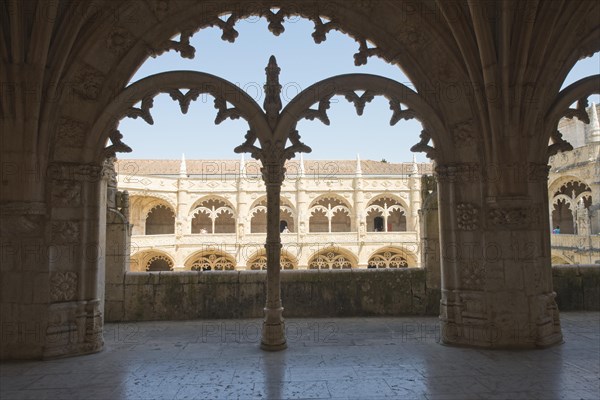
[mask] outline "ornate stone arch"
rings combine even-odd
[[[545,161],[551,156],[561,151],[566,151],[574,149],[571,145],[562,138],[562,134],[556,129],[561,118],[565,117],[569,118],[576,117],[585,123],[589,123],[589,117],[586,111],[587,99],[591,94],[600,94],[600,74],[587,77],[579,80],[570,85],[558,93],[555,100],[549,107],[544,119],[544,131],[540,138],[546,144],[551,141],[551,145],[547,147],[541,146],[532,148],[537,152],[536,156],[541,157]],[[573,109],[569,107],[577,101],[577,107]]]
[[[265,270],[267,264],[266,251],[263,249],[261,249],[248,258],[246,265],[246,270]],[[288,252],[282,249],[280,260],[280,265],[282,270],[297,269],[298,262],[297,258],[292,255]]]
[[[236,262],[235,257],[223,251],[217,250],[204,250],[191,254],[186,260],[184,264],[187,269],[201,271],[228,270],[235,270],[236,266]]]
[[[309,232],[347,232],[351,231],[353,210],[347,201],[343,197],[336,194],[325,194],[318,197],[311,202],[308,209],[309,221]]]
[[[370,255],[368,259],[368,268],[402,268],[415,267],[417,264],[417,257],[411,252],[397,247],[390,246],[384,247],[377,250]]]
[[[221,196],[215,195],[208,195],[194,202],[188,217],[191,222],[191,233],[235,233],[236,227],[236,211],[233,206],[228,200]]]
[[[150,250],[145,250],[132,255],[130,263],[130,270],[134,272],[147,272],[150,265],[153,261],[159,260],[163,260],[171,271],[174,265],[173,257],[165,251],[154,249]]]
[[[154,205],[153,207],[149,209],[144,218],[145,230],[145,235],[162,234],[175,234],[175,229],[176,215],[175,211],[161,202]]]
[[[359,52],[355,55],[356,63],[364,63],[369,56],[377,55],[395,64],[403,65],[417,88],[431,88],[436,79],[440,80],[452,70],[455,77],[464,74],[460,66],[456,44],[451,41],[448,28],[440,24],[435,12],[416,13],[400,25],[384,25],[378,22],[393,13],[404,13],[403,6],[392,3],[377,7],[332,2],[322,3],[314,2],[298,3],[284,0],[273,3],[250,3],[227,1],[212,3],[201,1],[182,7],[177,3],[170,3],[160,10],[152,3],[125,3],[114,6],[114,12],[121,16],[133,14],[136,24],[130,24],[125,20],[119,20],[118,27],[111,18],[82,21],[68,33],[82,33],[85,26],[85,39],[68,49],[74,65],[85,65],[85,60],[98,58],[104,60],[101,70],[96,72],[103,85],[111,90],[124,87],[132,74],[148,55],[157,55],[172,49],[187,57],[193,57],[195,50],[189,43],[189,39],[197,30],[211,26],[219,26],[223,31],[222,39],[233,41],[237,35],[234,26],[235,20],[249,16],[266,16],[270,23],[269,28],[275,35],[283,32],[282,16],[299,15],[315,22],[314,38],[318,42],[325,40],[326,34],[333,29],[346,33],[359,43]],[[63,75],[67,81],[75,81],[80,71],[76,68],[55,72],[54,81]],[[110,95],[101,91],[94,96],[100,101],[108,103]],[[218,16],[231,14],[227,22],[223,22]],[[88,43],[106,43],[106,46],[92,46]],[[97,6],[101,9],[109,8],[103,2]],[[369,48],[367,42],[376,43],[377,47]],[[328,17],[330,22],[321,20],[319,16]],[[271,11],[274,6],[281,8],[276,12]],[[426,57],[428,62],[416,62]],[[173,38],[181,33],[180,40]],[[426,4],[418,7],[430,8]],[[444,65],[439,64],[444,59]]]
[[[383,193],[376,196],[369,200],[364,211],[364,218],[366,223],[367,231],[377,231],[375,226],[376,218],[383,224],[379,229],[385,232],[392,231],[407,231],[407,223],[408,209],[405,205],[406,203],[398,196]]]
[[[337,247],[328,247],[315,253],[309,258],[308,265],[308,269],[347,269],[356,268],[358,263],[357,261],[357,257],[349,250]]]
[[[236,214],[237,212],[234,204],[228,199],[218,194],[209,194],[201,197],[195,200],[191,205],[188,210],[187,214],[190,218],[191,216],[198,205],[208,200],[217,200],[221,201],[226,204],[226,206],[232,209]]]
[[[162,201],[175,211],[176,205],[172,198],[166,195],[156,192],[132,190],[128,189],[129,196],[130,200],[130,206],[136,206],[132,203],[145,199],[153,199],[153,201]],[[147,213],[147,204],[142,209],[142,211]]]
[[[195,71],[174,71],[151,75],[132,84],[119,93],[107,107],[92,127],[86,140],[87,148],[96,149],[94,157],[99,161],[116,151],[122,151],[121,133],[117,130],[119,122],[122,118],[141,118],[150,124],[154,124],[151,111],[155,97],[161,94],[167,94],[175,101],[179,103],[182,113],[187,113],[190,102],[196,100],[201,94],[208,94],[214,97],[215,107],[218,111],[214,122],[218,124],[227,119],[243,118],[248,122],[250,131],[262,142],[270,130],[261,108],[250,96],[234,84],[213,75]],[[109,138],[113,144],[105,148],[105,144]]]
[[[261,196],[253,202],[248,212],[250,227],[252,233],[262,233],[266,232],[266,224],[267,202],[266,196]],[[280,199],[281,203],[280,208],[280,221],[286,221],[288,228],[291,232],[295,232],[296,228],[297,218],[296,209],[289,199],[282,197]]]
[[[585,179],[578,177],[574,175],[562,175],[557,177],[548,185],[548,189],[551,196],[555,194],[561,187],[570,182],[579,182],[589,187],[590,187],[590,183]]]

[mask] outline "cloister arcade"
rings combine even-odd
[[[265,308],[261,346],[269,351],[286,348],[283,308],[287,299],[280,299],[280,260],[286,236],[280,232],[282,192],[286,198],[284,162],[320,143],[302,143],[297,127],[299,119],[316,119],[327,124],[331,98],[340,95],[355,105],[358,115],[373,96],[383,96],[390,104],[392,125],[404,118],[416,118],[424,125],[420,140],[412,148],[436,162],[440,258],[436,272],[424,263],[429,273],[440,275],[440,329],[457,333],[442,339],[449,344],[488,348],[527,348],[551,346],[562,342],[560,319],[552,283],[548,182],[548,157],[573,148],[555,129],[563,116],[581,115],[589,95],[600,92],[600,75],[584,78],[561,90],[562,83],[576,61],[600,51],[599,3],[595,1],[485,2],[459,1],[353,1],[297,2],[282,0],[247,2],[114,1],[66,2],[54,7],[41,0],[27,3],[27,9],[9,13],[8,4],[2,6],[2,80],[12,85],[2,103],[2,162],[11,168],[2,178],[2,241],[12,249],[2,269],[2,325],[36,326],[36,340],[3,340],[0,344],[1,359],[50,358],[98,352],[102,349],[104,284],[107,247],[107,221],[118,221],[130,205],[127,195],[116,190],[107,160],[130,149],[118,128],[121,118],[141,118],[152,124],[153,99],[162,92],[178,102],[183,113],[199,95],[214,97],[218,123],[231,118],[243,118],[249,126],[236,150],[261,161],[261,196],[266,193],[266,235],[260,234],[266,257]],[[315,43],[323,42],[332,29],[345,33],[357,41],[356,67],[376,56],[404,69],[413,87],[379,76],[364,74],[339,75],[314,83],[282,108],[276,58],[268,60],[263,107],[232,83],[204,72],[182,71],[161,73],[127,84],[146,58],[174,50],[184,57],[194,57],[196,50],[189,40],[194,33],[210,25],[222,30],[223,40],[235,41],[237,20],[250,16],[265,17],[275,36],[285,31],[285,17],[298,16],[313,21]],[[358,196],[345,204],[331,202],[315,204],[320,230],[327,224],[327,235],[402,235],[415,230],[419,207],[402,212],[398,204],[371,204],[384,220],[384,232],[368,232],[368,213],[355,216],[370,204]],[[170,227],[170,210],[176,216],[172,245],[188,244],[181,215],[186,203],[173,201],[178,207],[152,206],[150,233]],[[346,268],[361,262],[340,247],[337,253],[324,249],[306,265]],[[193,217],[200,217],[196,225],[219,237],[212,224],[229,212],[211,218],[218,204],[210,202]],[[211,254],[187,254],[183,265],[199,268],[230,265]],[[310,233],[310,221],[299,202],[295,234]],[[56,253],[75,256],[31,258],[25,249],[33,247],[51,248]],[[235,236],[250,235],[250,226],[235,219]],[[482,256],[491,243],[498,251],[492,263]],[[406,188],[413,197],[404,206],[419,204],[418,190]],[[363,177],[351,177],[350,193]],[[383,254],[389,266],[403,263]],[[251,193],[245,181],[236,192]],[[349,209],[350,232],[346,232],[348,214],[338,205]],[[379,265],[382,256],[378,253],[371,265]],[[98,252],[94,258],[85,253],[91,248]],[[492,327],[497,334],[493,339],[486,334]],[[517,326],[528,329],[514,336]],[[402,242],[390,239],[387,248]],[[403,214],[407,231],[401,231]]]

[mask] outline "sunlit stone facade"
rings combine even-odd
[[[129,193],[129,222],[131,226],[131,271],[264,269],[266,265],[264,244],[266,232],[266,196],[258,162],[238,160],[121,160],[116,163],[118,189]],[[282,186],[280,228],[283,243],[281,265],[285,269],[401,268],[420,266],[420,229],[418,217],[422,197],[421,176],[432,172],[432,164],[411,162],[398,164],[373,161],[292,161],[286,164],[286,178]]]

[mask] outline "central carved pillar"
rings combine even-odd
[[[280,281],[280,270],[281,240],[279,227],[280,213],[280,194],[285,170],[279,162],[265,162],[262,171],[262,175],[266,186],[267,196],[267,235],[265,244],[267,260],[267,293],[261,343],[261,348],[265,350],[276,351],[287,348],[284,321],[282,315],[283,310],[281,298]]]
[[[558,311],[552,286],[552,274],[550,262],[547,197],[546,166],[526,164],[514,171],[519,182],[524,181],[524,194],[512,195],[481,196],[481,185],[494,178],[475,163],[440,165],[436,169],[438,178],[440,231],[442,247],[442,292],[440,316],[443,342],[449,344],[493,348],[520,348],[545,347],[562,341]]]

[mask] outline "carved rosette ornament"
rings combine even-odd
[[[51,274],[50,283],[50,297],[53,302],[71,301],[75,296],[77,285],[78,277],[76,273],[71,271],[65,272],[56,271]]]
[[[57,139],[63,146],[79,148],[83,146],[85,138],[86,124],[80,121],[67,117],[61,117],[58,122],[57,127]]]
[[[134,43],[135,39],[131,33],[127,30],[121,27],[114,27],[108,34],[106,40],[106,45],[108,49],[116,55],[119,56],[123,54],[129,50]]]
[[[105,77],[100,71],[88,64],[83,64],[76,72],[73,81],[73,92],[81,98],[85,100],[96,100],[98,97],[104,83]]]
[[[474,205],[470,203],[461,203],[457,205],[456,211],[457,221],[457,226],[459,230],[470,231],[478,229],[479,215],[479,209]]]

